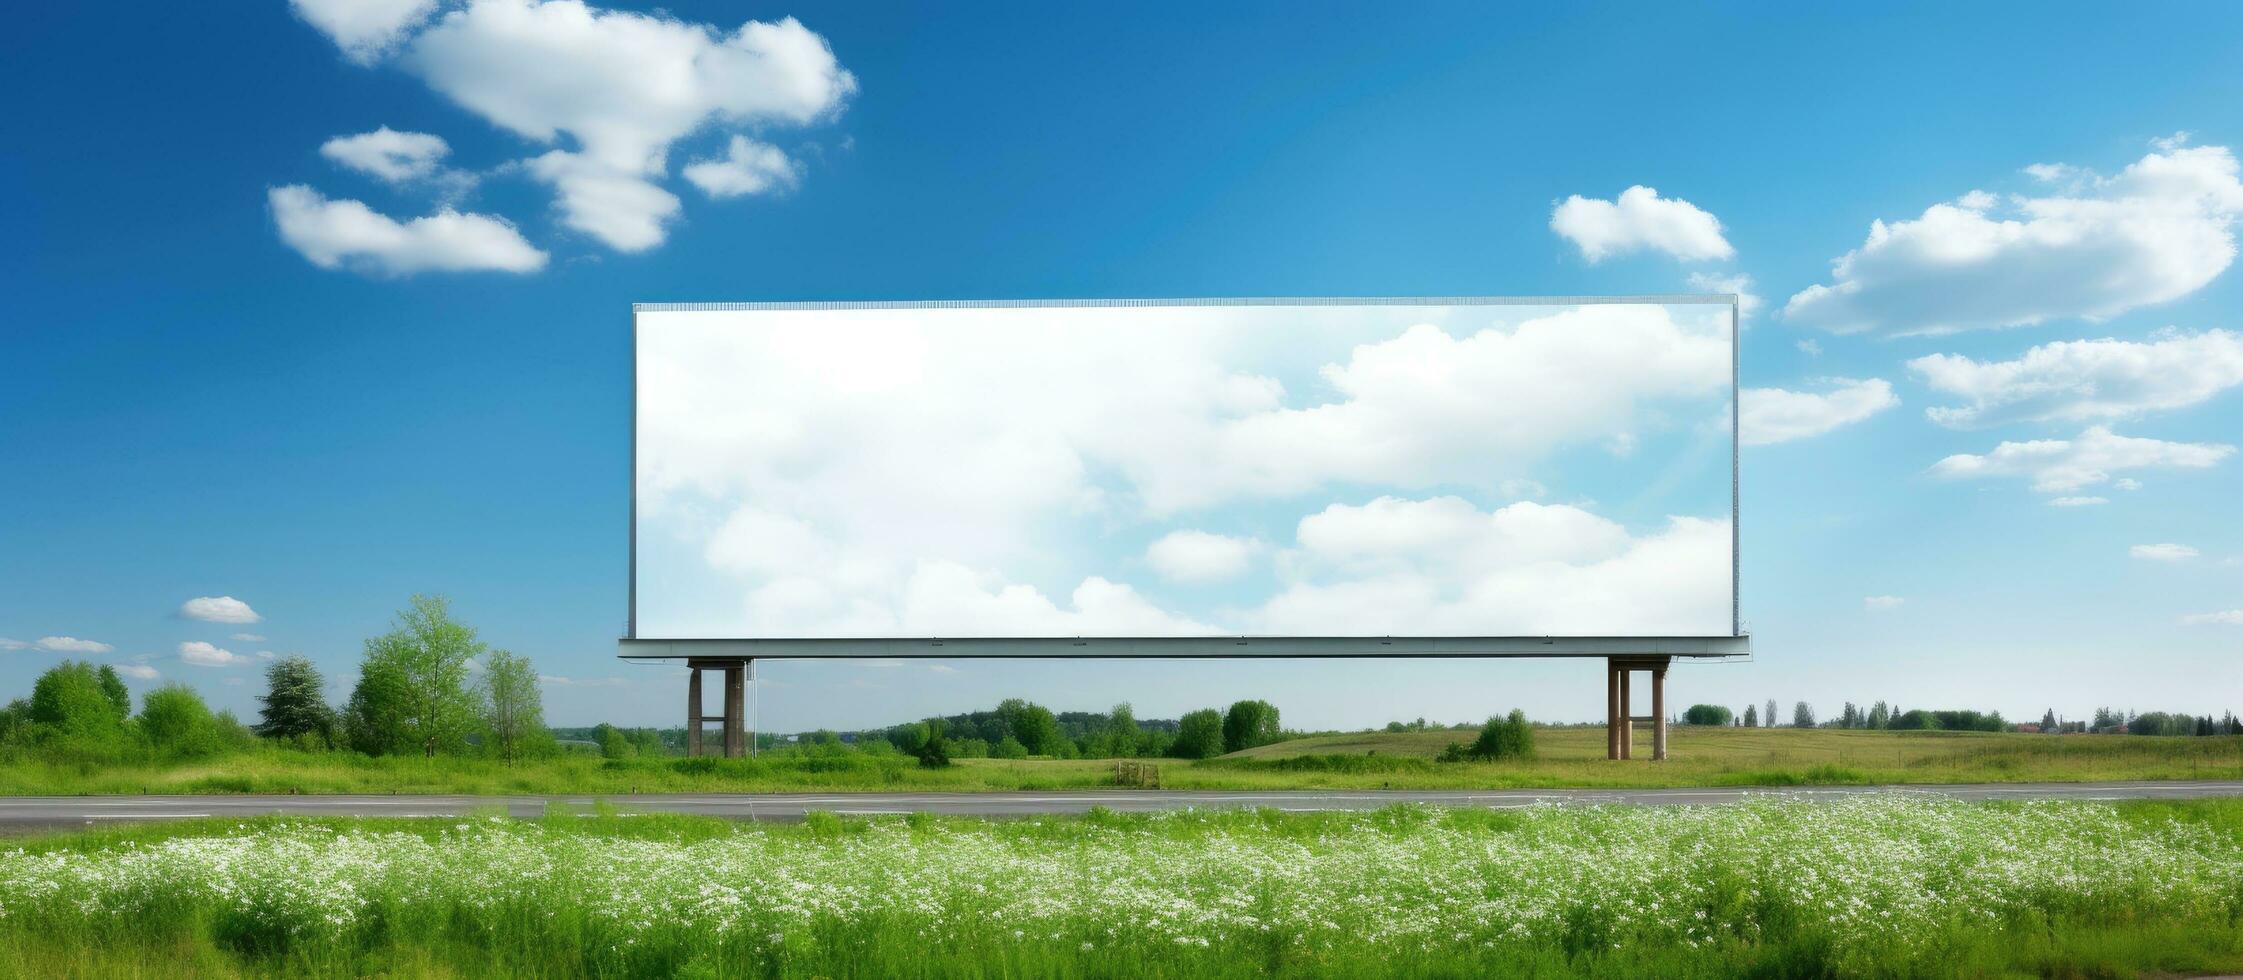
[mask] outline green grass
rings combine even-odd
[[[1538,729],[1535,760],[1497,763],[1434,763],[1443,745],[1470,737],[1459,732],[1336,735],[1283,742],[1204,762],[1159,761],[1161,786],[1178,789],[1393,788],[1397,789],[1638,788],[1738,785],[1896,784],[2243,778],[2243,737],[2188,738],[1764,729],[1674,729],[1669,762],[1607,762],[1601,728]],[[57,764],[26,758],[0,763],[0,795],[263,793],[621,794],[683,792],[1067,790],[1111,786],[1114,763],[1095,760],[962,760],[948,769],[928,770],[899,755],[777,756],[748,760],[650,758],[610,761],[578,755],[511,765],[485,759],[372,758],[267,747],[181,765]],[[1638,732],[1639,752],[1648,754],[1648,733]]]
[[[1501,811],[1401,807],[1370,813],[1211,812],[1003,821],[918,816],[861,820],[822,815],[796,826],[742,825],[696,817],[556,814],[545,819],[200,821],[34,838],[0,854],[0,976],[1237,976],[2021,976],[2098,977],[2243,971],[2243,802],[1965,804],[1893,794],[1825,804],[1771,799],[1725,808],[1542,807]]]

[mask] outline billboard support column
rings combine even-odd
[[[1619,736],[1619,720],[1622,714],[1619,697],[1619,678],[1620,664],[1616,658],[1608,658],[1606,664],[1607,694],[1607,742],[1608,760],[1616,761],[1620,759]]]
[[[725,694],[723,725],[724,755],[728,758],[738,758],[746,755],[744,682],[745,662],[731,664],[724,668]]]
[[[1653,743],[1653,761],[1665,761],[1668,757],[1668,724],[1664,690],[1666,674],[1669,666],[1667,662],[1658,662],[1651,667],[1652,683]]]
[[[1631,680],[1633,671],[1632,664],[1623,661],[1619,674],[1619,697],[1620,701],[1619,722],[1619,758],[1623,760],[1632,760],[1633,725]]]
[[[696,666],[689,665],[688,702],[688,711],[686,719],[686,756],[692,757],[701,755],[703,695],[701,670]]]

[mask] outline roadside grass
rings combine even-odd
[[[1967,804],[1894,793],[1825,804],[1776,798],[1722,808],[1535,807],[1510,811],[1400,807],[1367,813],[1192,812],[1025,819],[817,817],[798,825],[742,825],[700,816],[553,813],[545,819],[195,820],[26,839],[0,852],[0,976],[918,976],[1203,977],[1316,976],[1850,977],[2187,975],[2243,970],[2243,801]]]
[[[1404,789],[1653,788],[1736,785],[1781,786],[2243,778],[2243,736],[2192,738],[1676,727],[1667,763],[1608,763],[1602,728],[1544,728],[1536,731],[1537,759],[1487,763],[1435,763],[1439,750],[1469,733],[1438,732],[1353,734],[1297,739],[1205,761],[1156,760],[1164,788],[1266,790],[1295,788]],[[263,746],[214,759],[174,766],[62,764],[26,758],[0,764],[0,795],[70,795],[260,793],[468,794],[501,795],[828,791],[1044,791],[1111,787],[1116,773],[1113,760],[961,760],[947,769],[924,769],[900,754],[775,754],[753,759],[651,757],[616,760],[574,755],[510,765],[483,758],[370,757]],[[1647,754],[1648,733],[1638,731],[1638,745]]]

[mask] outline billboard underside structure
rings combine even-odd
[[[715,658],[1425,656],[1729,656],[1747,652],[1738,617],[1736,561],[1736,307],[1728,296],[814,304],[654,304],[637,306],[631,609],[623,656]]]

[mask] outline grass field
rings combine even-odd
[[[1158,761],[1161,786],[1182,789],[1646,787],[2243,778],[2243,737],[2186,738],[1773,729],[1674,729],[1669,762],[1607,762],[1601,728],[1538,729],[1538,759],[1519,763],[1437,763],[1432,760],[1448,742],[1469,738],[1462,732],[1339,735],[1293,740],[1203,762]],[[648,758],[610,761],[578,755],[513,765],[482,759],[373,758],[266,748],[173,767],[21,761],[0,765],[0,795],[236,793],[389,793],[590,794],[876,790],[1061,790],[1111,786],[1116,772],[1111,761],[970,759],[946,769],[927,770],[898,755],[777,756],[751,760]],[[1638,732],[1642,754],[1648,754],[1648,734]]]
[[[1895,793],[1821,804],[1772,797],[1728,808],[1541,807],[1508,811],[1396,808],[1369,814],[1189,813],[993,822],[921,816],[865,822],[822,815],[796,827],[741,825],[688,817],[204,822],[35,839],[0,854],[0,974],[15,976],[245,975],[762,976],[1054,975],[1059,976],[1461,975],[1632,976],[2110,976],[2243,970],[2243,802],[1962,804]]]

